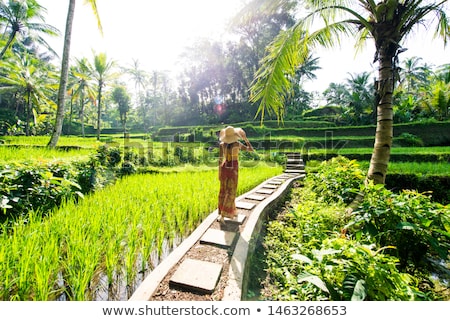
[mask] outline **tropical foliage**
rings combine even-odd
[[[447,300],[449,294],[443,290],[449,278],[440,272],[445,271],[450,245],[450,211],[448,207],[430,201],[429,196],[412,191],[403,191],[397,194],[387,190],[381,185],[362,185],[365,197],[350,217],[346,209],[349,202],[338,196],[361,191],[353,186],[362,184],[361,170],[355,162],[339,158],[321,164],[317,172],[307,176],[304,187],[295,190],[291,204],[295,204],[280,213],[276,220],[269,223],[268,232],[263,241],[264,251],[263,265],[267,270],[267,276],[258,276],[263,279],[262,297],[267,299],[284,300]],[[323,196],[323,191],[332,185],[336,193]],[[330,173],[343,173],[335,177]]]

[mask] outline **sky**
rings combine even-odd
[[[71,57],[92,57],[94,53],[106,52],[108,58],[118,61],[120,65],[131,67],[133,60],[138,60],[142,69],[149,71],[156,70],[178,71],[182,69],[178,62],[178,58],[185,48],[200,38],[212,38],[219,41],[226,40],[226,27],[229,19],[235,15],[242,6],[244,0],[97,0],[98,8],[103,28],[103,37],[99,32],[90,6],[84,4],[84,0],[77,0],[72,36]],[[319,58],[319,64],[322,69],[316,72],[317,80],[304,83],[307,90],[321,92],[332,82],[342,82],[351,75],[367,71],[375,71],[376,66],[372,65],[374,50],[372,42],[368,42],[365,51],[355,56],[352,42],[346,40],[340,48],[322,49],[314,55]],[[421,57],[426,63],[438,66],[450,62],[450,47],[445,49],[441,41],[431,41],[432,31],[421,30],[404,44],[409,50],[401,54],[400,59],[416,56]],[[54,50],[62,57],[63,37],[69,0],[40,0],[39,3],[47,9],[46,22],[58,28],[62,35],[57,39],[48,39]]]

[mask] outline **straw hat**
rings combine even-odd
[[[241,136],[239,133],[240,129],[235,129],[235,128],[231,126],[227,126],[224,130],[223,128],[220,132],[219,139],[222,142],[229,144],[236,142]]]

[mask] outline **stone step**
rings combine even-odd
[[[287,164],[286,167],[292,167],[296,168],[299,167],[303,167],[304,169],[305,165],[304,164],[300,164],[296,163],[294,164]]]
[[[210,228],[203,235],[200,240],[201,245],[202,244],[208,244],[220,247],[221,248],[229,248],[232,246],[236,236],[235,232],[221,230]]]
[[[303,166],[286,166],[285,170],[286,169],[300,170],[304,170],[306,168]]]
[[[263,195],[254,194],[250,194],[251,195],[247,195],[245,198],[250,200],[261,201],[265,199],[267,197]]]
[[[192,259],[187,258],[179,266],[169,281],[169,285],[174,286],[178,286],[193,291],[209,294],[213,293],[220,277],[223,268],[222,264],[215,263]]]
[[[256,190],[256,193],[265,194],[271,194],[275,191],[272,189],[268,189],[262,188],[258,190]]]
[[[270,180],[268,183],[270,184],[279,185],[283,184],[283,181],[282,180],[272,179],[274,180]]]
[[[254,208],[256,204],[254,203],[238,201],[236,203],[236,207],[242,209],[250,210]]]
[[[242,214],[238,214],[236,218],[234,219],[228,218],[224,218],[225,223],[233,223],[241,225],[243,224],[246,218],[246,215]]]
[[[290,174],[306,174],[305,170],[295,170],[287,169],[283,172]]]
[[[263,188],[268,189],[274,189],[278,188],[278,185],[270,184],[266,184],[262,186]]]

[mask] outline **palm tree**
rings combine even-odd
[[[30,127],[31,117],[32,115],[35,124],[39,114],[45,107],[50,108],[54,108],[55,104],[50,98],[56,87],[56,74],[43,67],[40,61],[26,54],[19,57],[14,56],[15,58],[3,63],[4,71],[1,72],[0,81],[0,92],[4,91],[17,93],[22,98],[25,103],[25,114],[26,120],[25,125],[26,127],[25,132],[28,137],[30,134]]]
[[[89,62],[85,57],[80,59],[76,59],[76,64],[71,70],[71,74],[72,84],[70,87],[74,99],[78,99],[80,108],[79,115],[80,119],[82,136],[85,136],[84,118],[85,110],[85,106],[86,102],[90,101],[94,102],[96,94],[94,86],[94,79],[89,67]]]
[[[100,53],[94,56],[94,64],[89,67],[91,73],[97,82],[97,140],[100,140],[101,120],[102,100],[103,88],[106,86],[107,82],[117,77],[117,75],[112,72],[112,68],[115,66],[115,62],[107,59],[107,55],[104,53]]]
[[[67,17],[62,60],[61,65],[61,73],[57,101],[57,108],[54,131],[48,144],[49,147],[55,147],[57,144],[62,131],[65,109],[65,96],[67,85],[69,68],[71,39],[76,0],[69,0],[68,14]],[[85,0],[85,2],[91,5],[94,14],[97,19],[99,31],[102,32],[102,28],[96,4],[96,0]]]
[[[422,58],[418,57],[413,57],[405,60],[403,64],[403,68],[402,68],[400,73],[401,81],[405,83],[405,88],[407,93],[411,93],[417,85],[421,83],[425,83],[428,75],[428,69],[426,65],[420,65]]]
[[[11,0],[6,3],[2,1],[0,3],[0,24],[4,24],[6,34],[8,34],[8,38],[5,45],[0,53],[0,59],[2,59],[7,51],[17,39],[19,35],[25,38],[28,37],[43,45],[48,49],[53,52],[51,48],[41,36],[40,34],[52,35],[53,36],[59,35],[59,31],[54,27],[45,23],[35,22],[35,20],[39,20],[44,21],[43,14],[47,11],[34,0]]]
[[[133,59],[133,62],[131,68],[124,68],[124,72],[129,75],[134,82],[135,88],[135,106],[137,107],[141,98],[142,93],[142,89],[146,90],[145,89],[147,82],[148,75],[147,72],[141,69],[139,61],[137,59]]]
[[[449,118],[450,112],[450,64],[445,64],[447,65],[440,66],[437,71],[434,75],[429,77],[430,82],[427,87],[424,87],[421,104],[421,108],[439,120],[445,120]]]
[[[367,178],[377,184],[384,184],[388,166],[393,136],[393,117],[392,98],[397,78],[397,71],[400,53],[404,51],[401,44],[415,28],[424,25],[435,25],[435,36],[443,39],[445,46],[450,37],[449,19],[447,16],[445,7],[448,0],[437,1],[415,0],[389,0],[379,1],[369,0],[349,1],[330,0],[318,1],[311,0],[303,2],[309,5],[311,13],[299,20],[294,26],[279,34],[270,47],[268,53],[262,61],[262,66],[256,74],[251,90],[251,100],[260,102],[259,109],[262,117],[266,109],[273,110],[278,115],[282,115],[284,105],[285,93],[290,91],[289,77],[308,55],[309,51],[319,46],[331,47],[339,43],[340,36],[355,36],[357,49],[368,39],[373,39],[375,46],[374,62],[378,62],[378,78],[375,85],[377,112],[377,123],[374,146]],[[314,18],[322,18],[325,27],[312,31]],[[288,0],[275,0],[280,6]],[[275,2],[272,0],[260,0],[264,2]]]

